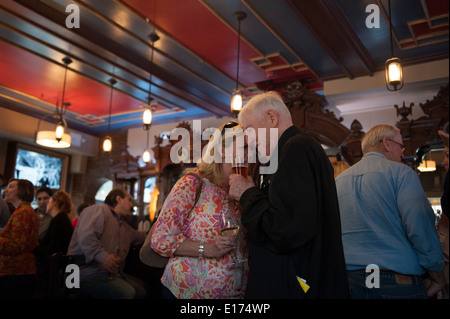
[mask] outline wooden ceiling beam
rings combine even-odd
[[[327,52],[341,68],[346,76],[352,79],[358,76],[371,75],[375,72],[376,66],[369,53],[360,40],[355,32],[350,25],[339,6],[332,0],[286,0],[299,17]]]
[[[168,73],[162,68],[155,64],[151,65],[151,62],[146,58],[119,44],[112,39],[106,37],[83,24],[83,28],[76,29],[77,34],[83,38],[102,47],[106,50],[148,72],[151,69],[154,76],[165,82],[166,89],[170,91],[176,96],[185,100],[217,116],[229,116],[229,106],[221,102],[216,100]],[[65,27],[66,18],[66,14],[39,1],[29,0],[13,0],[16,2],[59,25]]]

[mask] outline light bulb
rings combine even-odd
[[[151,155],[148,149],[147,148],[143,154],[143,157],[142,158],[144,163],[146,163],[150,162],[151,156]]]
[[[57,125],[55,133],[55,137],[58,142],[60,142],[62,138],[64,135],[64,127],[62,122],[59,122]]]
[[[103,144],[103,151],[106,152],[110,152],[112,148],[112,144],[111,137],[107,136],[104,141]]]
[[[242,108],[242,96],[241,92],[237,89],[233,92],[231,102],[231,113],[232,117],[236,118]]]
[[[148,129],[152,121],[152,112],[150,108],[146,108],[144,111],[143,116],[143,122],[145,129]]]
[[[391,83],[400,83],[401,78],[400,77],[400,66],[398,62],[394,62],[389,65],[389,79]]]

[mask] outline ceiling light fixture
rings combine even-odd
[[[150,59],[151,63],[149,73],[150,73],[149,78],[149,89],[148,102],[143,114],[143,121],[144,129],[147,133],[147,139],[146,148],[143,154],[142,158],[144,163],[149,163],[151,158],[149,147],[149,132],[152,121],[153,113],[154,109],[153,108],[154,103],[150,103],[153,99],[151,95],[151,88],[153,68],[154,45],[160,38],[154,30],[149,36],[151,43],[151,57]]]
[[[68,66],[73,61],[68,57],[64,57],[62,60],[65,65],[65,72],[63,86],[62,98],[61,107],[56,104],[56,112],[52,114],[47,115],[43,117],[39,120],[35,138],[36,143],[43,146],[53,148],[69,148],[71,145],[71,135],[67,133],[68,126],[64,116],[70,103],[64,102],[67,76],[67,72]],[[56,122],[56,130],[40,130],[41,121],[50,117],[54,118]]]
[[[390,38],[391,58],[385,62],[385,68],[386,86],[389,91],[395,91],[400,90],[403,86],[403,74],[401,60],[393,55],[393,44],[392,33],[393,33],[391,9],[391,0],[388,1],[389,11],[389,20],[390,34]]]
[[[238,20],[238,39],[237,60],[237,64],[236,87],[233,92],[232,94],[231,103],[230,108],[231,106],[231,116],[235,118],[236,118],[242,108],[242,101],[243,103],[242,93],[239,89],[239,67],[240,49],[241,27],[241,22],[245,17],[246,19],[246,13],[242,11],[238,11],[234,13],[235,18]]]
[[[103,150],[105,153],[109,153],[112,149],[112,139],[110,136],[110,128],[111,118],[112,104],[113,90],[113,86],[118,82],[114,78],[108,79],[111,86],[110,101],[109,111],[108,128],[108,132],[103,143]]]
[[[149,37],[151,41],[151,55],[150,59],[151,63],[150,68],[149,74],[150,72],[149,79],[149,89],[148,102],[143,114],[143,122],[144,128],[145,130],[149,130],[152,120],[153,107],[151,103],[153,99],[151,95],[151,85],[152,81],[153,65],[154,45],[156,41],[160,39],[158,35],[153,31],[149,36]]]

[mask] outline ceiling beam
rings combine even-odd
[[[372,75],[376,71],[376,66],[369,53],[360,40],[352,28],[341,10],[334,0],[286,0],[299,17],[327,52],[340,67],[345,75],[351,79],[359,76]]]
[[[148,59],[119,44],[112,39],[106,37],[83,24],[83,28],[76,29],[77,34],[83,38],[102,47],[106,50],[148,72],[151,69],[154,76],[165,82],[165,89],[169,89],[175,95],[217,116],[229,116],[229,106],[215,99],[171,75],[162,68],[155,64],[152,65]],[[39,1],[29,0],[13,0],[35,12],[44,18],[48,19],[65,28],[66,14]]]

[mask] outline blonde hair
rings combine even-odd
[[[351,166],[346,162],[337,160],[337,161],[332,162],[332,164],[334,172],[334,178],[335,178],[341,173],[345,170]]]
[[[238,119],[240,124],[242,125],[242,118],[250,116],[256,116],[259,118],[266,112],[264,111],[272,110],[276,112],[279,117],[288,119],[292,120],[291,114],[289,111],[282,98],[277,92],[273,91],[262,93],[254,96],[246,103],[239,114]]]
[[[400,130],[392,125],[380,124],[373,127],[367,132],[363,138],[361,143],[362,151],[364,155],[372,149],[375,148],[382,139],[385,138],[394,139],[395,135],[400,134]]]
[[[217,149],[218,143],[222,143],[221,144],[222,153],[225,146],[225,142],[230,135],[235,135],[234,131],[243,129],[236,123],[235,127],[223,129],[230,123],[226,123],[218,128],[215,132],[210,138],[205,150],[206,154],[212,158],[212,161],[205,161],[204,156],[201,157],[201,161],[197,165],[197,172],[203,177],[207,179],[212,183],[221,188],[226,182],[223,176],[223,169],[222,164],[223,162],[221,153],[217,154],[218,153],[214,151]],[[224,129],[224,134],[221,133]]]

